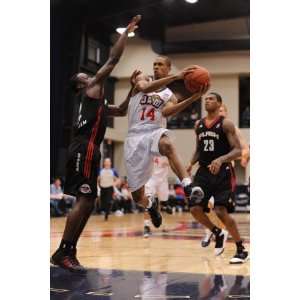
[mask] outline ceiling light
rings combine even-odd
[[[124,27],[120,27],[115,30],[120,34],[121,34],[127,29]],[[135,33],[134,32],[130,32],[128,35],[128,37],[134,37],[135,35]]]
[[[198,0],[184,0],[187,2],[193,4],[198,2]]]

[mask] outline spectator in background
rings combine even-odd
[[[193,109],[191,113],[190,118],[192,121],[192,125],[193,127],[196,120],[197,120],[199,116],[195,109]]]
[[[50,189],[50,205],[55,216],[61,216],[65,214],[67,208],[72,208],[76,200],[76,198],[72,196],[66,195],[63,193],[62,184],[60,178],[56,177],[58,178],[55,178],[53,184],[51,184]]]
[[[109,220],[108,219],[108,215],[109,215],[112,204],[115,180],[119,177],[118,174],[115,169],[112,168],[111,158],[105,158],[103,165],[103,168],[99,171],[98,180],[98,186],[99,186],[101,190],[100,194],[101,202],[101,206],[104,210],[105,214],[105,221]]]
[[[120,178],[116,179],[114,185],[113,200],[112,211],[116,213],[114,214],[121,217],[124,213],[124,204],[125,200],[121,192],[121,186],[122,182]]]
[[[57,216],[61,216],[65,214],[68,210],[72,208],[75,203],[76,199],[75,197],[68,195],[64,194],[62,189],[61,180],[57,177],[51,185],[50,188],[50,208],[52,208],[53,215]]]
[[[175,186],[175,191],[176,197],[175,195],[176,201],[176,208],[179,212],[183,212],[182,211],[185,205],[185,195],[184,190],[182,186],[182,185],[179,184]]]
[[[55,178],[53,183],[50,186],[50,206],[52,209],[55,216],[61,216],[65,214],[65,204],[63,198],[63,193],[61,185],[61,181],[60,178]]]
[[[134,203],[130,190],[129,192],[128,183],[126,180],[122,182],[121,188],[121,192],[123,196],[124,200],[124,209],[125,213],[131,213],[133,212],[133,208],[135,208],[135,201]]]
[[[172,184],[170,184],[169,187],[168,203],[168,204],[171,208],[173,212],[173,208],[174,206],[174,210],[175,212],[176,202],[176,193],[174,187],[174,185]]]

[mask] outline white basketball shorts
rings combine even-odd
[[[164,128],[159,128],[154,130],[145,132],[140,134],[133,134],[128,136],[125,141],[124,150],[125,165],[127,173],[128,181],[128,185],[132,193],[133,192],[144,186],[150,178],[152,174],[153,166],[153,156],[160,156],[158,144],[161,137],[163,135],[171,136],[171,132]]]

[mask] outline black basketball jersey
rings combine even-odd
[[[223,123],[224,117],[219,117],[208,126],[206,125],[205,118],[200,120],[199,124],[195,130],[197,135],[198,144],[197,144],[199,156],[198,161],[201,166],[207,166],[215,159],[230,152],[231,148],[226,135],[223,130]]]
[[[77,122],[75,125],[74,140],[84,143],[93,144],[99,147],[103,139],[105,134],[107,123],[107,101],[102,97],[99,99],[93,99],[84,94],[79,110],[79,114]]]

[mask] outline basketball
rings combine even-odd
[[[184,77],[184,83],[187,90],[193,93],[198,92],[201,86],[205,84],[210,84],[210,75],[208,71],[208,70],[203,67],[199,66],[197,66],[197,68],[192,72],[188,74]]]

